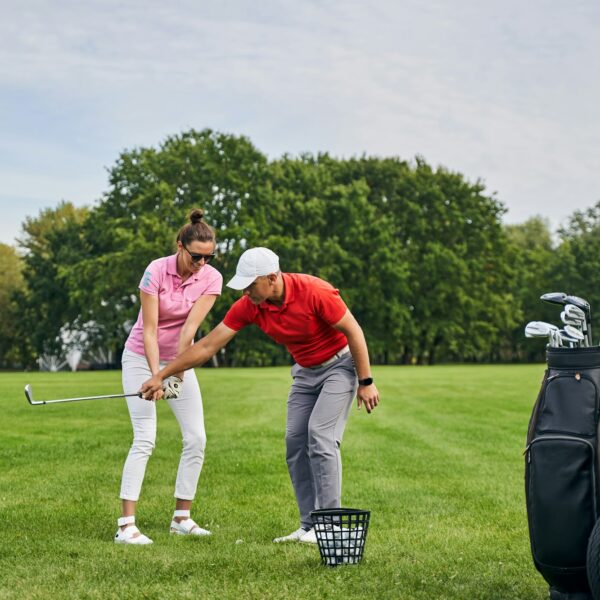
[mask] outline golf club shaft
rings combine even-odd
[[[62,403],[82,401],[97,400],[104,399],[140,396],[137,392],[132,394],[120,394],[110,395],[96,396],[86,397],[72,398],[51,400],[41,401],[37,401],[36,403],[46,404],[57,403]]]
[[[28,401],[31,405],[39,405],[57,403],[62,403],[82,401],[129,397],[137,396],[141,397],[140,393],[117,394],[94,396],[69,398],[49,400],[45,400],[35,401],[33,397],[33,393],[30,385],[29,384],[25,386],[25,394]]]

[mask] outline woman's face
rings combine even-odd
[[[182,242],[178,242],[178,247],[183,261],[183,265],[188,272],[195,273],[199,272],[203,267],[206,264],[210,261],[213,254],[215,245],[214,242],[209,242],[193,241],[184,246]]]

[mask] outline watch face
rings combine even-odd
[[[360,380],[359,379],[359,384],[364,386],[371,385],[373,382],[373,378],[369,377],[371,378],[367,378]]]

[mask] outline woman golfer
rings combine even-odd
[[[220,324],[204,338],[185,351],[141,386],[141,392],[149,399],[160,398],[164,379],[185,369],[204,363],[224,346],[245,326],[254,323],[277,342],[285,345],[296,361],[291,372],[293,380],[287,403],[286,458],[300,513],[300,528],[285,536],[276,538],[275,542],[295,541],[317,543],[310,512],[318,508],[341,507],[341,471],[340,447],[350,407],[356,394],[359,409],[363,404],[369,413],[379,404],[379,394],[371,376],[367,345],[361,328],[341,298],[337,290],[321,279],[303,274],[280,273],[278,256],[266,248],[254,248],[242,253],[236,269],[236,274],[227,285],[234,289],[243,290],[243,296],[233,304]]]
[[[197,330],[221,292],[222,275],[207,263],[214,257],[215,239],[214,231],[203,221],[203,212],[195,209],[190,216],[190,222],[181,229],[177,237],[177,254],[151,261],[140,282],[141,309],[137,320],[128,337],[122,359],[122,373],[123,387],[127,394],[138,389],[145,380],[158,373],[162,365],[184,351],[192,344]],[[173,378],[166,382],[165,390],[157,392],[156,397],[166,397],[181,429],[183,445],[175,487],[176,505],[170,532],[185,535],[209,535],[210,531],[200,528],[189,516],[203,462],[206,439],[201,392],[194,371],[181,369],[172,373],[181,379]],[[144,399],[129,396],[127,403],[133,429],[133,442],[124,466],[120,494],[122,502],[122,515],[118,522],[119,528],[114,538],[116,543],[133,544],[149,544],[153,542],[135,526],[135,512],[147,463],[155,444],[156,432],[156,405]]]

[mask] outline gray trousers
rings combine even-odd
[[[351,354],[347,353],[330,366],[315,369],[305,368],[297,364],[292,367],[291,373],[294,380],[289,394],[287,406],[286,441],[286,458],[300,513],[300,523],[302,527],[312,527],[311,511],[320,508],[335,508],[341,506],[341,493],[342,471],[340,447],[350,408],[357,391],[357,378]]]

